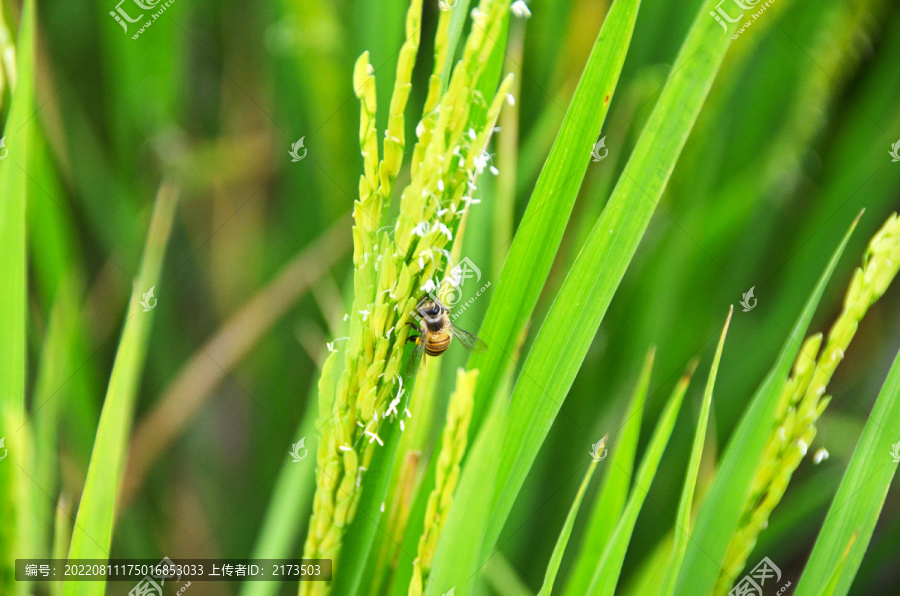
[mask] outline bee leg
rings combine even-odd
[[[416,335],[411,335],[407,337],[407,343],[411,341],[418,343],[420,336]]]

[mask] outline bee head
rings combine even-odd
[[[436,323],[441,320],[446,310],[443,304],[439,301],[430,297],[425,297],[419,304],[417,311],[419,315],[429,323]]]

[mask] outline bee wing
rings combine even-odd
[[[423,358],[425,343],[425,338],[421,337],[416,340],[416,346],[414,349],[407,362],[406,371],[406,375],[408,379],[413,379],[416,375],[419,367]]]
[[[487,344],[476,336],[458,327],[451,323],[448,324],[450,333],[459,340],[462,345],[467,349],[477,352],[483,352],[487,350]]]

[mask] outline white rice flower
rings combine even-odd
[[[817,465],[828,458],[830,454],[825,448],[821,448],[816,451],[813,457],[813,462]]]
[[[522,0],[517,0],[510,7],[511,12],[517,17],[526,19],[531,17],[531,13],[526,3]]]
[[[441,233],[445,234],[449,242],[453,239],[452,233],[448,227],[444,223],[440,222],[436,224],[436,229]]]

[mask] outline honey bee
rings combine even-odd
[[[487,349],[486,343],[474,335],[456,326],[450,321],[449,310],[439,299],[427,295],[419,303],[416,310],[422,317],[418,326],[411,322],[407,323],[421,334],[409,337],[407,341],[416,341],[416,346],[408,361],[406,370],[408,378],[414,377],[423,358],[423,354],[434,357],[439,356],[447,350],[453,337],[457,338],[466,349],[480,352]]]

